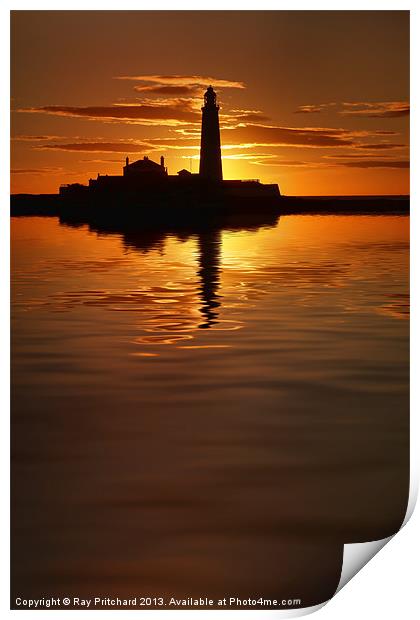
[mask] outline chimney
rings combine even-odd
[[[126,166],[130,165],[129,164],[129,158],[130,157],[126,156]]]
[[[160,159],[160,164],[163,169],[165,168],[164,161],[164,156],[161,156]]]

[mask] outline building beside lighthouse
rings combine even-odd
[[[278,184],[263,184],[256,180],[223,180],[221,145],[219,121],[219,107],[214,89],[210,85],[204,93],[204,104],[201,109],[202,113],[199,172],[194,174],[184,168],[174,175],[169,174],[165,162],[164,156],[160,156],[160,163],[154,161],[147,156],[132,162],[126,157],[122,175],[98,175],[96,179],[90,179],[88,185],[76,184],[64,185],[60,187],[59,193],[69,205],[91,204],[98,209],[105,205],[113,209],[121,209],[128,205],[134,207],[174,209],[178,208],[199,209],[204,206],[241,209],[260,208],[272,205],[276,206],[280,197]]]

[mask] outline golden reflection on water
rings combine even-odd
[[[277,287],[303,291],[293,303],[312,305],[325,289],[348,289],[359,280],[373,285],[368,295],[374,295],[374,283],[383,253],[388,268],[391,255],[400,256],[407,250],[408,236],[405,217],[343,217],[307,216],[283,218],[279,227],[260,231],[254,243],[251,233],[211,231],[179,238],[166,234],[112,235],[89,233],[86,228],[72,230],[38,218],[26,218],[13,222],[16,232],[15,249],[17,266],[20,259],[19,252],[26,236],[35,232],[38,225],[42,231],[40,245],[43,251],[46,232],[56,253],[49,257],[42,256],[19,275],[21,283],[36,279],[41,270],[44,283],[70,281],[71,290],[51,290],[46,297],[21,299],[20,311],[27,311],[46,306],[50,312],[69,312],[80,306],[99,308],[115,313],[120,312],[133,314],[142,334],[133,338],[133,343],[148,345],[169,345],[197,337],[200,329],[216,331],[235,331],[244,328],[244,321],[232,316],[235,310],[252,307]],[[408,318],[408,293],[390,293],[371,308],[375,312],[400,319]],[[366,306],[366,299],[344,294],[338,302],[342,311],[357,312]],[[107,284],[107,289],[96,288],[85,284],[99,282]],[[79,281],[85,285],[79,289],[73,285]],[[72,257],[67,256],[70,250],[65,241],[70,242]],[[87,256],[80,257],[81,249],[85,249]],[[225,311],[231,311],[228,319]]]

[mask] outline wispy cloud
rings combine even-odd
[[[265,115],[260,111],[249,110],[245,111],[237,110],[233,110],[230,112],[220,114],[220,122],[222,127],[227,125],[227,127],[231,126],[235,126],[242,123],[250,124],[255,123],[263,123],[269,121],[269,117]]]
[[[392,101],[390,102],[344,102],[342,105],[344,109],[340,111],[340,114],[347,116],[355,116],[369,118],[393,118],[407,116],[410,112],[410,106],[408,101]]]
[[[311,127],[305,128],[284,127],[260,125],[255,124],[243,127],[239,127],[222,131],[224,142],[231,143],[239,143],[244,142],[251,143],[262,146],[285,146],[308,147],[349,147],[355,145],[354,133],[345,129],[315,128]]]
[[[305,114],[311,114],[324,112],[331,108],[335,107],[338,114],[345,116],[355,116],[367,118],[395,118],[409,115],[410,111],[410,106],[408,101],[390,101],[386,102],[335,102],[315,104],[308,104],[299,106],[294,113]]]
[[[363,160],[341,162],[337,165],[344,166],[354,168],[397,168],[404,169],[410,167],[410,162],[407,160],[395,160],[385,159],[375,160],[361,159]]]
[[[16,141],[20,141],[24,142],[29,141],[29,142],[34,141],[40,142],[41,141],[48,141],[58,139],[63,139],[63,136],[47,135],[16,135],[18,136],[13,136],[12,135],[11,140]]]
[[[134,86],[134,90],[141,93],[146,93],[149,95],[183,97],[195,97],[202,94],[202,88],[197,86],[183,85],[174,85],[170,84],[166,85],[141,85]]]
[[[112,164],[121,164],[123,160],[121,159],[123,158],[115,159],[109,159],[89,158],[85,158],[87,159],[83,159],[77,160],[81,163],[92,163],[99,164],[97,163],[103,164],[103,163],[107,164],[111,163]]]
[[[289,160],[280,158],[270,159],[260,159],[256,156],[255,161],[249,162],[263,166],[275,166],[289,168],[336,168],[348,167],[351,168],[383,168],[404,169],[409,168],[409,161],[405,160],[377,159],[379,160],[361,159],[356,160],[350,159],[343,161],[319,161],[297,160]]]
[[[221,88],[237,88],[241,89],[245,88],[245,84],[243,82],[224,79],[207,76],[197,75],[163,75],[153,74],[151,75],[143,74],[132,76],[128,75],[118,76],[114,79],[136,81],[148,83],[155,83],[161,85],[192,86],[197,86],[206,87],[210,85]]]
[[[388,160],[392,158],[392,154],[386,153],[377,153],[373,154],[369,152],[365,152],[367,153],[356,151],[358,152],[344,153],[338,153],[322,155],[322,159],[334,159],[332,160],[341,159],[354,159],[361,160],[362,158],[371,159],[373,157]]]
[[[157,104],[119,104],[108,106],[68,106],[52,105],[33,108],[20,108],[17,112],[34,113],[70,117],[79,117],[86,118],[90,120],[103,120],[143,124],[173,125],[200,122],[201,116],[199,112],[192,109],[189,104],[189,100],[168,104],[160,102]]]
[[[99,142],[86,142],[64,143],[59,143],[40,145],[34,148],[38,150],[48,150],[71,151],[83,152],[104,153],[110,152],[121,153],[149,153],[154,147],[147,143],[123,142]]]
[[[295,111],[295,113],[301,114],[305,114],[320,113],[324,111],[325,111],[325,109],[338,105],[335,103],[323,103],[319,104],[300,105]]]
[[[11,174],[26,174],[33,175],[54,174],[59,174],[63,172],[63,167],[44,167],[42,168],[19,168],[11,169]]]
[[[281,167],[286,168],[303,168],[307,169],[312,168],[329,168],[337,166],[335,162],[321,162],[305,160],[301,160],[285,159],[277,157],[273,157],[272,159],[262,159],[255,155],[255,161],[249,162],[259,166]]]
[[[397,143],[393,143],[381,142],[379,143],[364,143],[357,146],[357,148],[361,149],[370,150],[391,150],[398,149],[406,147],[406,145],[405,144]]]

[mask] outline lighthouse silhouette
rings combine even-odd
[[[219,118],[218,113],[219,107],[216,103],[216,93],[210,85],[204,95],[204,105],[202,109],[201,143],[200,156],[200,162],[199,175],[203,178],[214,181],[223,181],[220,139]]]

